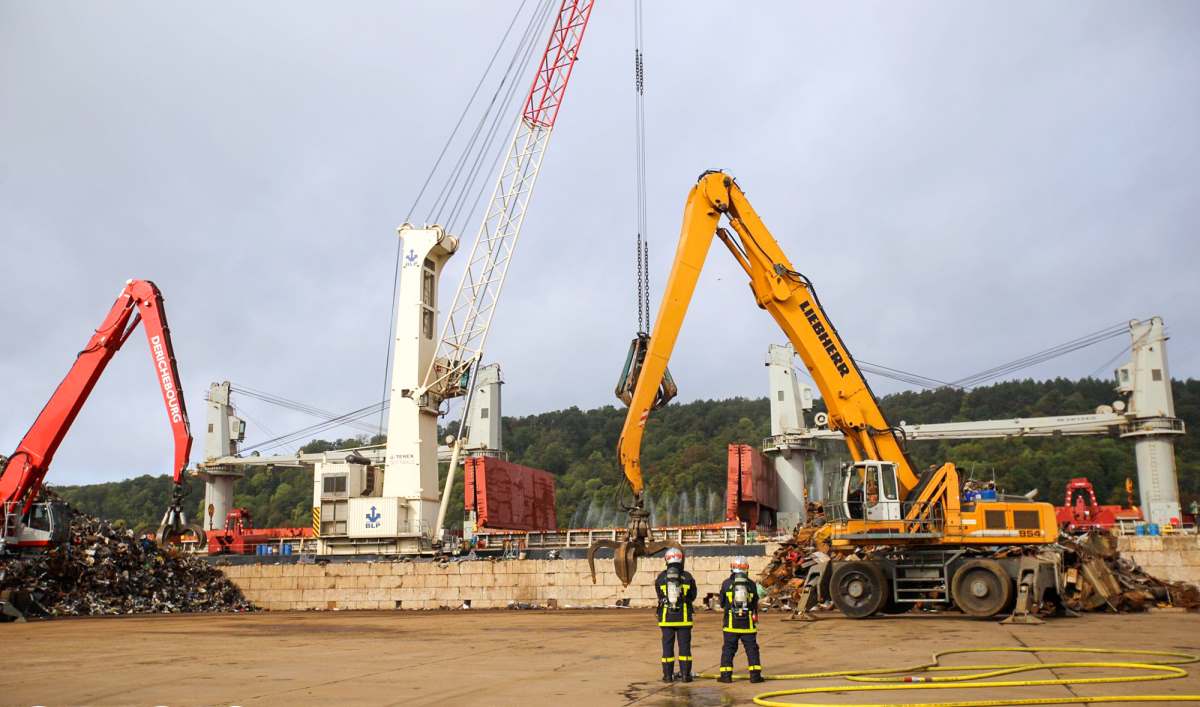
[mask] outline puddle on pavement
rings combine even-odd
[[[689,686],[679,685],[663,688],[662,683],[646,682],[630,683],[621,693],[628,703],[635,703],[649,707],[726,707],[738,704],[738,700],[721,688],[704,686],[700,684],[694,684]]]

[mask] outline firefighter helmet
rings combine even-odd
[[[676,564],[682,564],[684,561],[684,554],[681,549],[673,547],[668,549],[665,554],[665,562],[667,565]]]
[[[745,556],[735,556],[729,565],[732,572],[746,574],[749,569],[749,564]]]

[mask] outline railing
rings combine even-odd
[[[628,531],[624,528],[607,528],[599,529],[585,528],[548,531],[482,531],[476,534],[483,547],[496,547],[514,543],[526,548],[586,548],[597,540],[624,541],[628,539]],[[682,545],[715,544],[745,544],[748,535],[745,523],[734,525],[706,526],[686,526],[651,529],[651,540],[672,540]]]
[[[316,553],[317,549],[317,538],[311,537],[293,537],[291,538],[279,538],[257,543],[245,543],[241,545],[248,551],[239,553],[212,553],[213,557],[224,554],[246,556],[250,555],[261,556],[285,556]],[[183,551],[190,554],[203,555],[208,554],[208,544],[194,543],[185,543],[180,544]]]

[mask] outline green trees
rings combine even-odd
[[[735,398],[670,405],[652,415],[647,426],[642,458],[650,504],[659,523],[719,520],[724,497],[727,444],[736,442],[757,445],[770,433],[768,400]],[[625,409],[608,406],[585,411],[574,408],[503,420],[509,460],[555,474],[559,525],[566,527],[623,523],[618,496],[623,479],[614,450],[625,415]],[[968,476],[997,480],[1007,491],[1023,493],[1038,487],[1040,499],[1060,504],[1066,480],[1076,476],[1090,477],[1102,502],[1123,502],[1125,477],[1137,478],[1132,443],[1118,438],[1078,438],[912,442],[909,452],[919,467],[951,460]],[[968,391],[949,389],[897,393],[880,401],[891,422],[922,423],[1085,413],[1116,399],[1110,382],[1090,378],[1081,380],[1010,381]],[[55,489],[81,510],[108,518],[122,518],[137,530],[156,526],[168,500],[169,478],[144,476],[117,482]],[[301,526],[310,523],[311,477],[304,469],[250,471],[236,488],[235,504],[250,508],[257,526]],[[1190,433],[1177,440],[1176,455],[1183,505],[1200,496],[1200,380],[1175,381],[1176,414],[1186,422]],[[308,453],[363,445],[365,439],[315,440],[301,448]],[[453,528],[461,523],[463,488],[460,474],[454,487],[448,518]],[[202,494],[194,491],[196,518],[203,509]],[[845,454],[838,444],[833,453]]]

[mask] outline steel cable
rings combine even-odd
[[[432,180],[440,168],[445,155],[454,141],[463,122],[498,58],[526,4],[526,0],[522,0],[494,51],[453,128],[405,217],[405,223],[411,222],[412,217]],[[388,332],[385,349],[385,365],[382,378],[381,402],[387,397],[394,332],[396,302],[398,291],[402,243],[397,239],[394,263],[391,304],[388,313]],[[473,143],[469,143],[463,151],[443,186],[443,193],[456,178]],[[525,30],[527,35],[539,15],[535,10]],[[382,410],[378,425],[378,433],[383,434],[384,422]],[[483,124],[491,109],[491,104],[480,118],[479,125]],[[514,59],[510,59],[505,76],[511,71]],[[500,88],[493,95],[493,103]],[[436,207],[440,197],[434,201]]]

